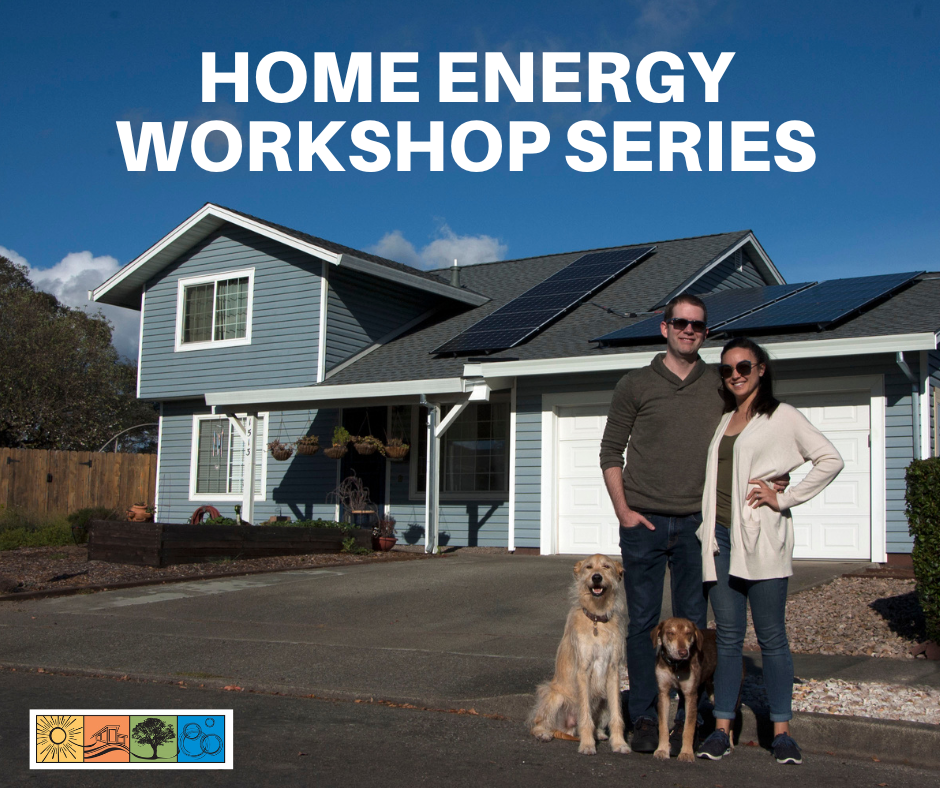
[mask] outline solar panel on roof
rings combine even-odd
[[[805,326],[816,326],[821,329],[858,311],[909,283],[923,272],[902,273],[840,279],[823,282],[805,290],[784,301],[730,322],[722,327],[722,331],[737,332]]]
[[[815,282],[801,283],[726,290],[701,296],[707,308],[709,329],[714,332],[724,324],[734,319],[789,297],[812,286]],[[623,341],[651,340],[661,337],[660,327],[663,317],[661,313],[652,317],[615,331],[592,340],[604,343]]]
[[[516,346],[651,253],[655,246],[585,254],[561,270],[482,319],[457,336],[435,349],[432,353],[456,353],[500,350]]]

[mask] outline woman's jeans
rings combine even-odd
[[[733,720],[740,691],[742,671],[742,651],[746,630],[746,610],[749,601],[757,639],[761,650],[764,682],[768,697],[771,722],[789,721],[792,717],[793,666],[785,626],[785,609],[788,581],[787,577],[753,581],[729,575],[731,545],[729,529],[717,523],[715,527],[719,552],[715,557],[717,582],[709,584],[709,598],[714,612],[717,628],[718,663],[714,679],[715,691],[714,718]]]

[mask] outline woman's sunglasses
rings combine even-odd
[[[665,322],[673,326],[678,331],[684,331],[690,324],[694,332],[699,333],[704,333],[707,327],[705,321],[699,320],[690,320],[682,318],[674,318],[667,319]]]
[[[720,364],[717,369],[722,379],[729,379],[736,370],[740,376],[747,377],[751,373],[754,366],[751,361],[745,360],[739,362],[733,367],[726,364]]]

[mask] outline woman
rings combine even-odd
[[[702,542],[703,573],[717,624],[718,662],[714,681],[716,730],[702,743],[697,756],[717,760],[731,751],[730,733],[740,689],[747,606],[749,602],[761,652],[764,678],[774,730],[772,750],[777,762],[800,764],[802,759],[799,747],[790,735],[793,668],[785,627],[785,607],[788,579],[792,572],[794,533],[789,509],[812,498],[828,485],[843,468],[843,460],[835,448],[798,410],[773,398],[773,375],[765,350],[749,339],[737,338],[724,345],[719,368],[727,408],[709,448],[703,497],[703,523],[698,533]],[[765,481],[788,473],[809,460],[814,466],[799,484],[779,494]]]

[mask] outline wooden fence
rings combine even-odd
[[[125,509],[135,502],[153,503],[156,483],[156,454],[79,452],[0,448],[0,504],[37,515],[68,513],[85,507],[102,506]]]

